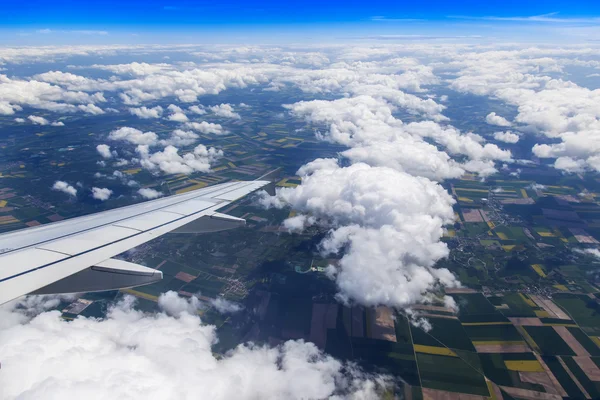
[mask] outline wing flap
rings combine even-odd
[[[96,265],[85,269],[35,291],[34,294],[55,294],[99,291],[113,290],[138,286],[153,283],[162,279],[162,272],[138,264],[116,259],[109,259],[99,263]]]

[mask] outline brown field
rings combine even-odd
[[[313,306],[310,334],[310,340],[321,348],[325,348],[327,337],[327,330],[335,328],[336,324],[338,307],[337,304],[321,304],[315,303]]]
[[[196,277],[190,274],[183,272],[178,272],[175,276],[175,278],[188,283],[194,280]]]
[[[559,395],[553,394],[518,388],[505,386],[499,386],[512,397],[523,399],[530,399],[553,400],[562,400],[562,397]]]
[[[582,356],[589,357],[590,355],[588,351],[580,344],[574,336],[570,333],[566,327],[562,326],[553,326],[553,328],[569,346],[573,350],[577,356]]]
[[[552,380],[546,372],[519,372],[519,377],[522,382],[537,384],[544,386],[546,394],[547,393],[563,396],[557,389],[554,384]],[[566,393],[563,395],[566,396]]]
[[[521,344],[476,344],[475,346],[477,353],[521,353],[532,352],[525,342]]]
[[[579,366],[585,373],[589,379],[595,382],[600,382],[600,370],[594,362],[588,357],[577,356],[573,358]]]
[[[445,391],[427,388],[422,388],[422,394],[424,400],[486,400],[488,397],[483,396]]]
[[[532,317],[510,317],[509,320],[516,326],[543,326],[543,325],[542,321],[538,318]]]
[[[452,294],[475,293],[479,293],[475,290],[470,288],[445,288],[445,292],[448,294]]]
[[[567,373],[571,379],[578,387],[581,392],[585,395],[586,399],[591,399],[591,397],[581,384],[573,374],[568,367],[561,358],[562,357],[556,357],[563,368]]]
[[[536,295],[530,295],[531,299],[540,307],[547,311],[553,319],[554,318],[565,319],[570,320],[570,317],[564,312],[555,304],[549,299]]]
[[[465,222],[484,222],[484,221],[478,209],[474,209],[464,208],[462,210],[463,217]]]
[[[389,307],[379,306],[372,315],[371,328],[371,337],[375,339],[390,341],[395,342],[397,341],[394,324],[393,315],[393,311]],[[335,328],[335,322],[334,325],[330,328]],[[337,314],[337,307],[336,309],[336,316]]]

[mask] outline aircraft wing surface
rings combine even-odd
[[[144,202],[129,206],[8,233],[0,235],[0,304],[30,293],[41,294],[109,290],[137,286],[154,282],[162,278],[162,272],[146,267],[121,260],[110,258],[169,232],[190,233],[213,232],[243,225],[245,220],[216,212],[230,203],[268,184],[268,181],[243,181],[224,183],[186,193]]]

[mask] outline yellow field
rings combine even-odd
[[[16,223],[20,221],[12,216],[8,216],[5,218],[6,217],[1,217],[4,219],[0,219],[0,225],[10,224],[12,223]]]
[[[223,166],[215,168],[214,167],[213,171],[216,172],[228,169],[228,166]]]
[[[559,284],[555,284],[557,285],[552,286],[559,290],[564,291],[568,291],[568,289],[565,285]]]
[[[446,356],[457,357],[456,353],[449,349],[444,347],[440,347],[421,345],[414,345],[414,350],[418,353],[422,353],[440,355]]]
[[[457,232],[453,229],[448,229],[444,235],[446,237],[455,237],[456,233]]]
[[[495,224],[493,222],[489,221],[487,223],[490,229],[494,229],[495,228]]]
[[[575,324],[563,323],[544,323],[544,326],[557,326],[572,327],[574,328],[579,327]]]
[[[276,186],[285,187],[296,187],[299,185],[294,183],[289,183],[287,182],[288,178],[285,178],[281,180],[276,184]]]
[[[132,169],[129,169],[122,171],[127,174],[132,175],[139,173],[142,169],[140,168],[136,168]]]
[[[516,245],[503,245],[502,247],[506,252],[510,252],[515,246]]]
[[[520,189],[521,193],[523,198],[528,198],[528,195],[525,189]]]
[[[550,316],[550,315],[547,311],[543,310],[534,310],[534,312],[538,318],[549,318]]]
[[[496,232],[496,234],[500,239],[504,240],[508,240],[508,238],[505,233],[500,232]]]
[[[458,191],[474,192],[483,193],[488,193],[488,190],[479,189],[475,189],[465,188],[456,187],[455,189]]]
[[[600,347],[600,337],[592,336],[590,336],[590,337],[595,344],[599,347]]]
[[[537,232],[540,236],[545,237],[555,237],[555,235],[551,232]]]
[[[519,293],[519,296],[531,307],[537,307],[537,304],[532,300],[526,296],[522,293]]]
[[[237,167],[234,163],[230,162],[228,162],[228,164],[231,168],[235,168]]]
[[[0,200],[0,207],[5,207],[7,205],[7,201],[5,200]]]
[[[186,193],[187,192],[203,188],[207,186],[207,184],[202,182],[201,182],[194,185],[181,189],[176,191],[176,194]]]
[[[516,340],[518,341],[472,341],[473,345],[521,345],[526,344],[526,342]]]
[[[540,362],[536,360],[524,360],[520,361],[516,360],[505,360],[504,363],[508,370],[516,371],[529,372],[545,372],[545,371]]]
[[[540,276],[544,278],[548,277],[547,276],[545,272],[544,272],[541,264],[532,264],[531,266],[536,273]]]
[[[459,201],[471,203],[474,202],[472,199],[465,197],[458,197],[458,199]]]
[[[133,295],[137,297],[143,298],[151,301],[156,302],[158,301],[158,297],[131,289],[122,289],[121,292]]]

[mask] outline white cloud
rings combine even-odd
[[[199,115],[203,115],[207,113],[203,106],[199,105],[195,105],[190,107],[189,106],[188,110],[193,113]]]
[[[142,188],[138,190],[138,194],[140,194],[143,198],[148,199],[154,199],[162,196],[164,194],[163,193],[151,188]]]
[[[205,134],[223,135],[228,133],[220,124],[210,123],[205,121],[199,122],[201,123],[195,122],[188,122],[184,125],[189,128]]]
[[[440,241],[444,225],[454,222],[451,196],[439,185],[425,178],[417,177],[387,167],[373,167],[360,163],[341,168],[334,159],[318,159],[302,167],[298,172],[302,179],[302,184],[295,188],[282,188],[277,191],[276,201],[268,198],[264,199],[270,205],[281,206],[287,204],[301,213],[312,216],[300,222],[321,224],[332,228],[329,235],[320,245],[324,253],[344,253],[333,275],[340,290],[340,297],[344,300],[353,300],[366,305],[386,304],[397,307],[406,307],[414,303],[431,301],[430,292],[442,286],[458,286],[457,280],[447,269],[434,269],[435,262],[448,255],[448,248]]]
[[[83,105],[77,105],[78,109],[92,115],[100,115],[106,113],[102,109],[94,104],[89,103],[91,104]]]
[[[177,122],[181,122],[181,123],[189,121],[188,117],[183,113],[181,112],[177,112],[168,116],[167,119],[171,121]]]
[[[495,139],[502,142],[509,143],[513,144],[518,142],[520,138],[520,136],[512,132],[508,131],[504,132],[495,132],[494,135],[494,139]]]
[[[52,189],[54,190],[63,192],[71,196],[75,197],[77,194],[77,189],[70,185],[66,182],[62,181],[57,181],[53,184]]]
[[[223,103],[223,104],[208,107],[208,109],[212,111],[215,115],[226,118],[240,119],[242,117],[237,113],[236,113],[231,105]]]
[[[105,201],[109,199],[113,192],[113,191],[107,188],[102,188],[94,187],[90,190],[92,191],[92,196],[93,198],[101,201]]]
[[[190,145],[194,143],[199,139],[199,135],[191,131],[186,131],[178,129],[171,132],[169,139],[161,141],[161,144],[166,145],[181,146],[185,146]]]
[[[211,164],[223,156],[223,152],[214,148],[208,148],[201,144],[195,147],[193,151],[179,156],[179,149],[169,144],[163,151],[152,153],[149,152],[148,146],[138,146],[136,150],[140,156],[140,162],[142,166],[152,172],[156,172],[161,171],[168,174],[190,174],[194,172],[210,172]]]
[[[245,399],[271,398],[304,399],[338,398],[363,399],[380,397],[383,386],[389,381],[385,377],[366,374],[351,364],[344,364],[319,351],[315,345],[301,341],[288,341],[277,347],[242,344],[221,357],[213,356],[212,345],[218,341],[215,326],[203,325],[198,315],[192,315],[184,309],[179,311],[178,317],[171,317],[165,313],[147,314],[132,309],[132,297],[127,297],[109,309],[105,319],[79,317],[69,322],[61,319],[58,311],[45,312],[31,319],[13,310],[1,310],[11,318],[11,324],[0,331],[0,341],[2,345],[2,372],[0,379],[3,395],[9,398],[172,399],[176,398]]]
[[[150,108],[144,106],[139,108],[128,108],[131,114],[143,119],[159,118],[162,116],[163,110],[162,106],[157,106]]]
[[[223,297],[218,297],[215,299],[211,300],[210,304],[219,312],[223,314],[236,313],[242,310],[244,308],[239,304],[235,303],[228,300]]]
[[[147,145],[152,146],[158,144],[158,135],[153,132],[143,132],[135,128],[129,127],[122,127],[115,130],[111,131],[109,135],[109,139],[119,141],[125,141],[133,144],[140,145]]]
[[[486,117],[486,122],[491,125],[499,126],[504,127],[508,127],[512,125],[510,121],[509,121],[503,117],[498,115],[494,112],[490,112]]]
[[[37,125],[48,125],[49,123],[49,122],[46,118],[38,116],[30,115],[29,117],[28,115],[28,120]]]
[[[105,159],[109,159],[112,158],[112,154],[110,150],[110,146],[105,144],[99,144],[101,145],[97,145],[96,148],[97,152]]]

